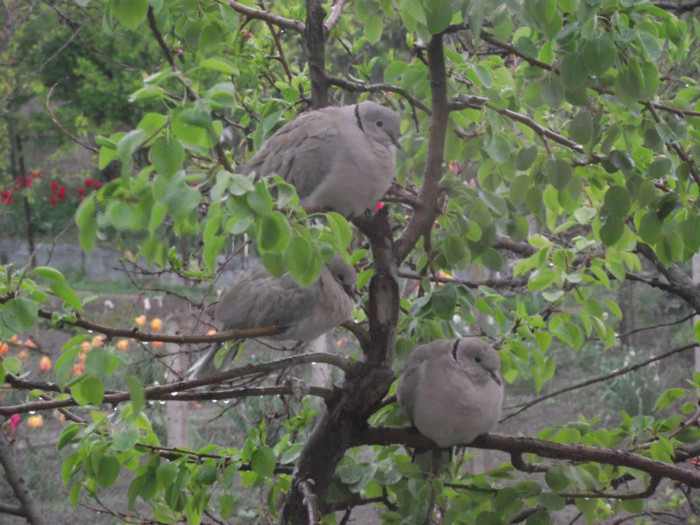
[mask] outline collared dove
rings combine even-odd
[[[400,407],[420,433],[443,448],[472,442],[478,435],[488,432],[497,422],[500,417],[504,391],[502,381],[499,375],[500,361],[497,351],[485,342],[474,338],[455,340],[439,340],[419,346],[409,356],[407,366],[398,383],[397,396]]]
[[[277,279],[261,267],[241,277],[222,297],[215,309],[215,317],[225,331],[272,326],[284,326],[284,331],[277,335],[265,337],[272,340],[310,341],[350,319],[354,305],[353,288],[357,282],[356,270],[337,255],[322,267],[319,279],[308,287],[299,286],[287,272]],[[213,359],[222,345],[213,345],[189,370],[191,378],[202,377],[217,372]],[[219,368],[225,369],[235,356],[237,351],[230,350]]]
[[[253,172],[259,177],[275,173],[295,187],[302,206],[326,208],[335,211],[348,218],[358,217],[368,207],[376,205],[389,188],[395,174],[395,153],[391,145],[399,146],[397,139],[400,132],[400,117],[392,110],[369,100],[355,105],[326,108],[306,113],[283,126],[263,144],[257,153],[236,171],[245,174]]]

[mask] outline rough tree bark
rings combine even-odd
[[[11,487],[20,505],[15,514],[25,517],[28,523],[32,525],[42,525],[47,524],[41,512],[26,488],[26,484],[13,458],[13,453],[7,440],[4,436],[0,435],[0,464],[2,464],[5,474],[5,479]],[[5,513],[10,509],[5,508]]]
[[[298,525],[309,523],[309,517],[323,513],[327,506],[327,495],[336,467],[347,449],[351,447],[367,427],[367,419],[380,405],[394,379],[390,366],[393,360],[399,303],[398,268],[402,259],[408,255],[420,237],[428,231],[436,215],[439,192],[438,182],[442,174],[443,154],[448,112],[442,35],[435,35],[428,46],[428,55],[433,108],[428,157],[418,205],[401,237],[395,243],[385,211],[369,217],[355,219],[354,224],[369,240],[373,257],[373,274],[369,288],[369,337],[363,346],[365,362],[347,374],[343,384],[316,423],[303,449],[294,471],[290,493],[283,512],[283,522]],[[311,69],[312,86],[323,84],[313,77],[320,73]],[[311,24],[307,20],[307,35]],[[322,25],[316,31],[323,31]]]

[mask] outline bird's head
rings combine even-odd
[[[502,386],[502,380],[499,373],[501,363],[498,353],[494,348],[482,340],[475,338],[464,338],[455,340],[452,349],[452,357],[459,367],[478,377],[481,377],[487,380],[493,379],[499,386]]]
[[[340,256],[336,255],[332,260],[327,263],[327,267],[334,278],[341,286],[346,293],[354,300],[354,289],[357,283],[357,274],[355,268],[351,265],[345,262]]]
[[[366,101],[356,105],[356,116],[363,130],[370,139],[386,146],[392,144],[401,149],[401,146],[398,141],[400,134],[400,126],[401,120],[398,114],[391,109],[380,105],[371,101]]]

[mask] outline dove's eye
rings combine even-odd
[[[377,127],[381,127],[379,128],[383,127],[383,121],[379,121],[376,123]]]
[[[479,356],[475,357],[475,361],[476,363],[480,363],[481,361],[481,357],[477,357]]]

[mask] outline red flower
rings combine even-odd
[[[13,188],[15,191],[19,190],[19,188],[20,190],[19,185],[15,185]]]
[[[61,186],[59,189],[58,194],[58,198],[60,199],[64,199],[65,197],[66,192],[66,188],[65,186]]]
[[[25,180],[25,185],[28,189],[29,188],[32,186],[33,180],[34,179],[28,178],[26,179]]]
[[[56,181],[52,181],[50,185],[51,189],[54,190],[59,186],[57,182]]]
[[[35,175],[35,177],[39,178],[43,177],[44,173],[43,170],[38,170]]]
[[[56,206],[57,202],[57,199],[56,198],[52,198],[50,202],[51,204],[51,206]]]
[[[83,195],[85,192],[85,188],[80,187],[77,191],[78,191],[78,194]]]
[[[13,202],[13,198],[10,196],[7,200],[7,202],[6,200],[7,204],[12,204]]]
[[[93,185],[93,180],[91,178],[87,178],[84,182],[84,185],[87,187],[89,187]]]
[[[102,183],[98,181],[94,181],[96,182],[93,182],[93,187],[97,190],[98,190],[102,187]]]
[[[36,177],[36,171],[32,170],[30,173],[31,178],[32,177]]]

